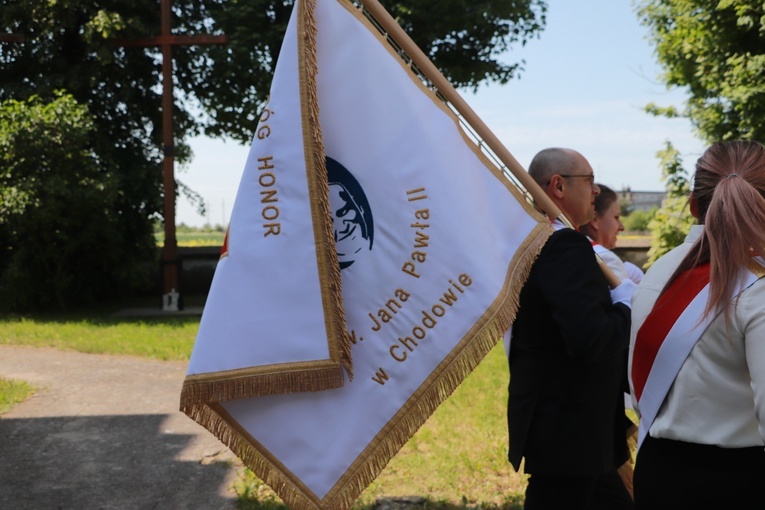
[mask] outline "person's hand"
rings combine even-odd
[[[618,303],[622,303],[631,308],[631,299],[638,285],[628,278],[622,281],[621,284],[614,288],[610,292],[612,301],[614,304]]]

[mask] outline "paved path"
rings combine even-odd
[[[0,510],[179,509],[234,509],[236,499],[231,487],[242,465],[233,454],[209,432],[178,411],[179,397],[187,362],[164,362],[131,357],[100,355],[0,345],[0,377],[23,380],[40,389],[35,395],[0,417]]]

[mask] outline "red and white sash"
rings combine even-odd
[[[640,419],[638,437],[638,449],[642,443],[658,413],[659,409],[682,366],[700,337],[718,314],[710,314],[701,320],[709,295],[709,263],[691,270],[678,278],[656,302],[651,311],[638,331],[633,351],[631,372],[633,384],[633,390],[640,409]],[[746,276],[735,295],[739,294],[754,283],[759,276],[748,270]]]

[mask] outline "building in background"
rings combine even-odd
[[[627,210],[632,211],[647,211],[655,207],[661,207],[663,201],[667,195],[666,191],[633,191],[628,187],[616,192],[619,203],[622,207],[626,206]]]

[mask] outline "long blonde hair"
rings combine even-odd
[[[726,323],[730,320],[730,303],[734,293],[744,277],[742,270],[749,265],[753,254],[764,255],[765,243],[765,146],[755,141],[714,142],[697,161],[693,184],[692,195],[697,202],[699,223],[704,225],[704,233],[694,245],[673,274],[662,293],[681,275],[686,271],[706,263],[710,263],[710,295],[704,315],[724,310]]]

